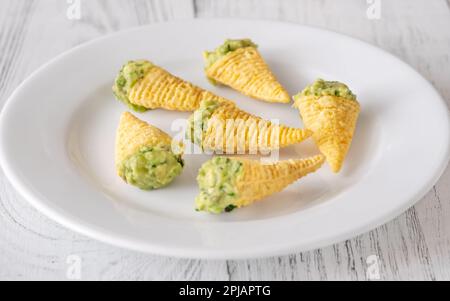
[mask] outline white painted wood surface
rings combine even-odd
[[[415,206],[391,222],[356,238],[322,249],[281,257],[256,260],[226,261],[183,260],[136,253],[106,245],[79,235],[55,223],[33,209],[13,190],[0,170],[0,279],[30,279],[67,280],[67,255],[76,254],[82,259],[82,280],[332,280],[365,280],[368,265],[366,259],[373,254],[378,258],[381,279],[394,280],[421,280],[450,279],[450,167],[446,172],[430,192]],[[81,0],[81,20],[68,20],[66,12],[72,0],[1,0],[0,5],[0,102],[1,106],[22,80],[38,67],[56,55],[81,43],[118,30],[145,24],[176,19],[200,17],[235,17],[280,20],[326,28],[365,40],[389,51],[409,63],[434,84],[450,105],[450,2],[445,0],[381,0],[381,18],[372,20],[366,14],[369,4],[364,0],[283,0],[153,0]]]

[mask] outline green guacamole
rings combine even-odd
[[[199,108],[189,117],[188,121],[188,125],[186,133],[186,138],[190,140],[193,143],[200,145],[202,144],[202,136],[204,131],[206,130],[208,121],[215,109],[219,106],[219,102],[212,100],[203,100],[200,104]]]
[[[238,39],[234,40],[230,39],[227,39],[224,43],[213,51],[212,52],[204,51],[205,67],[206,69],[210,67],[212,65],[218,60],[230,52],[234,51],[240,48],[250,47],[254,47],[257,48],[258,46],[249,39]]]
[[[317,79],[314,83],[308,86],[299,94],[293,97],[296,99],[301,96],[333,96],[342,97],[348,99],[356,100],[356,95],[354,95],[347,85],[340,82],[334,81],[326,81],[322,79]]]
[[[122,174],[125,181],[130,184],[138,187],[144,190],[150,190],[159,188],[165,186],[171,182],[175,177],[181,173],[184,163],[180,156],[176,155],[170,150],[170,146],[166,147],[142,147],[139,151],[128,158],[123,163],[123,170]]]
[[[131,89],[139,80],[143,78],[154,65],[150,62],[145,60],[140,60],[136,61],[130,61],[122,67],[115,81],[113,88],[113,92],[117,99],[123,102],[130,108],[135,111],[139,112],[143,112],[147,110],[147,108],[137,105],[131,103],[128,98],[128,94]]]
[[[224,157],[215,157],[205,163],[204,163],[199,172],[197,179],[200,190],[200,192],[195,201],[197,210],[218,214],[224,212],[229,212],[238,207],[235,202],[239,198],[236,186],[236,183],[239,177],[242,173],[242,164],[240,161],[234,160]]]

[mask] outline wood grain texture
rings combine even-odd
[[[137,253],[112,247],[76,234],[51,221],[32,208],[12,188],[0,171],[0,279],[28,279],[65,280],[68,254],[78,254],[82,260],[82,279],[87,280],[355,280],[366,280],[367,256],[376,255],[379,261],[381,279],[398,280],[421,280],[450,279],[450,171],[448,167],[440,180],[418,204],[394,220],[372,231],[350,240],[321,249],[281,257],[239,261],[212,261],[176,259]],[[450,4],[444,0],[427,1],[413,0],[381,1],[381,20],[369,20],[366,15],[367,5],[365,1],[355,0],[281,0],[172,0],[168,1],[122,0],[81,0],[81,20],[69,20],[66,15],[67,2],[58,0],[1,0],[0,5],[0,107],[24,78],[41,65],[56,55],[81,43],[114,31],[155,22],[197,17],[239,17],[288,21],[329,29],[362,39],[390,51],[414,67],[435,86],[450,105]]]

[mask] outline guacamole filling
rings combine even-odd
[[[352,93],[348,86],[340,82],[334,81],[326,81],[322,79],[318,79],[312,84],[308,86],[299,94],[293,97],[296,99],[301,96],[315,96],[319,97],[322,96],[333,96],[342,97],[347,99],[356,100],[356,95]]]
[[[125,181],[130,184],[138,187],[144,190],[150,190],[159,188],[165,186],[171,182],[175,177],[181,173],[184,163],[180,156],[175,154],[170,150],[170,146],[164,146],[150,147],[144,146],[137,152],[126,159],[123,163],[123,167],[122,174]]]
[[[145,107],[133,104],[129,100],[128,95],[133,86],[148,73],[149,70],[154,66],[151,62],[144,60],[139,60],[137,61],[130,61],[122,67],[116,79],[113,87],[113,91],[117,99],[121,101],[127,105],[131,109],[138,112],[143,112],[147,110]]]
[[[229,212],[238,207],[237,201],[239,197],[236,184],[239,177],[242,173],[242,164],[240,161],[234,160],[224,157],[216,157],[204,163],[199,172],[197,179],[200,189],[200,193],[195,200],[196,206],[196,210],[201,211],[205,211],[217,214],[224,212]]]
[[[210,52],[206,51],[204,53],[205,65],[206,69],[208,68],[221,58],[230,52],[234,51],[240,48],[251,47],[257,48],[258,46],[249,39],[237,39],[235,40],[231,39],[227,39],[225,42],[213,51]]]
[[[186,134],[186,138],[192,142],[198,145],[202,145],[202,135],[206,130],[208,125],[208,121],[211,117],[216,108],[219,106],[219,102],[212,100],[203,100],[200,104],[199,108],[190,116],[188,120],[188,124]]]

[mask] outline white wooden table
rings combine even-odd
[[[275,258],[239,261],[216,261],[186,260],[147,255],[120,249],[89,239],[62,227],[39,213],[14,191],[0,171],[0,279],[67,279],[67,257],[74,254],[82,259],[82,280],[103,279],[154,280],[365,280],[367,271],[374,267],[372,260],[377,259],[380,279],[399,280],[419,280],[450,279],[450,167],[441,179],[417,205],[387,224],[361,236],[326,248]],[[409,63],[434,84],[450,105],[450,0],[381,0],[378,8],[378,0],[300,0],[185,0],[88,0],[81,0],[81,19],[77,20],[76,10],[71,10],[78,0],[1,0],[0,5],[0,105],[4,104],[14,88],[35,69],[56,55],[81,43],[118,30],[145,24],[176,19],[203,17],[236,17],[281,20],[322,27],[360,38],[387,50]]]

